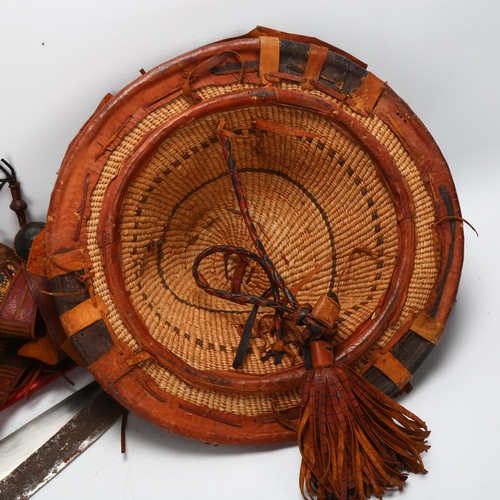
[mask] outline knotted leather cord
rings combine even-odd
[[[211,295],[240,304],[252,304],[253,308],[246,322],[232,367],[237,369],[243,362],[248,346],[259,307],[268,307],[275,310],[274,318],[277,340],[275,347],[262,358],[263,362],[273,356],[276,365],[282,361],[284,336],[283,321],[283,315],[287,313],[295,323],[305,327],[302,337],[306,345],[319,338],[332,340],[335,331],[320,324],[309,316],[313,306],[306,304],[301,305],[286,284],[268,255],[252,221],[241,181],[231,149],[231,144],[223,130],[219,127],[218,136],[222,148],[238,203],[245,225],[258,253],[256,254],[241,247],[226,245],[217,245],[207,248],[196,257],[193,266],[193,276],[198,286]],[[217,253],[223,253],[227,255],[237,255],[244,259],[250,259],[257,263],[267,275],[271,286],[260,296],[225,291],[211,287],[208,282],[198,269],[203,259]],[[268,299],[269,295],[273,295],[273,300]]]

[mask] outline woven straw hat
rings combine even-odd
[[[431,136],[405,103],[357,59],[318,40],[258,28],[246,36],[203,47],[150,70],[113,97],[108,95],[68,148],[51,201],[47,227],[48,273],[68,339],[64,349],[90,370],[105,389],[128,408],[165,429],[212,443],[249,444],[286,442],[297,439],[296,433],[280,421],[280,415],[293,422],[299,417],[304,359],[303,326],[283,315],[284,341],[280,343],[274,327],[274,310],[260,306],[242,361],[233,365],[252,304],[234,302],[205,292],[193,277],[193,261],[209,247],[224,245],[256,251],[233,188],[220,138],[228,138],[255,231],[274,267],[301,304],[317,305],[325,297],[337,297],[341,309],[332,329],[335,361],[349,365],[373,385],[392,396],[406,387],[413,373],[440,339],[457,291],[463,256],[463,235],[457,197],[447,165]],[[261,297],[270,284],[263,265],[239,253],[209,253],[197,267],[211,289]]]

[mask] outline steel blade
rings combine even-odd
[[[4,500],[25,500],[29,498],[70,463],[103,434],[125,410],[121,405],[110,396],[101,390],[99,394],[93,399],[53,436],[6,477],[0,481],[0,497]]]
[[[33,419],[9,435],[0,440],[0,480],[4,478],[41,446],[101,391],[98,382],[92,382],[69,396]]]

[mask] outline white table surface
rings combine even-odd
[[[56,173],[68,144],[107,92],[116,92],[139,74],[173,57],[213,41],[245,33],[257,25],[314,36],[342,48],[367,63],[371,71],[388,82],[413,109],[433,135],[450,165],[465,218],[478,229],[479,238],[467,227],[464,268],[457,302],[443,339],[413,379],[414,390],[401,402],[429,423],[431,451],[424,456],[429,475],[411,476],[404,491],[387,497],[402,500],[498,499],[500,383],[496,368],[500,356],[499,249],[500,218],[498,206],[500,187],[499,141],[500,91],[500,4],[494,0],[465,1],[461,0],[354,0],[350,2],[279,0],[200,1],[111,0],[0,0],[0,155],[15,164],[29,208],[29,220],[44,220]],[[169,434],[131,415],[127,426],[127,454],[120,455],[119,423],[33,497],[39,500],[59,498],[78,499],[248,499],[299,500],[298,475],[300,460],[297,447],[214,447]],[[0,413],[0,437],[6,435],[74,390],[60,380],[21,403]],[[0,193],[0,241],[10,245],[16,230],[15,216],[8,211],[9,195],[7,188]],[[71,373],[79,387],[92,379],[83,369]]]

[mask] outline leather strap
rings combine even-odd
[[[260,41],[260,47],[259,70],[260,80],[262,84],[267,84],[273,81],[269,77],[270,73],[279,71],[280,55],[280,43],[279,38],[271,37],[259,37]]]
[[[423,338],[435,345],[437,345],[440,340],[445,328],[445,325],[428,315],[423,312],[419,312],[412,322],[411,329],[413,331]]]
[[[374,366],[382,372],[400,389],[401,389],[408,384],[412,377],[411,373],[391,352],[387,352],[375,361]]]
[[[371,114],[379,98],[387,84],[371,73],[369,73],[361,86],[353,97],[355,104],[355,110],[365,116]]]
[[[109,312],[103,300],[99,296],[95,296],[94,299],[88,299],[60,316],[61,323],[67,336],[70,337],[87,327],[102,319],[104,313],[105,316]]]
[[[306,67],[303,75],[306,80],[301,86],[303,89],[310,90],[314,89],[314,85],[309,82],[319,80],[320,74],[328,56],[329,51],[327,47],[311,44],[310,47]]]

